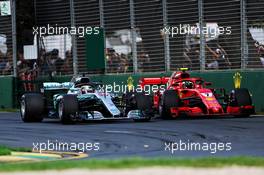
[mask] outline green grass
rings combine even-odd
[[[6,155],[10,155],[11,154],[11,150],[7,147],[5,146],[1,146],[0,144],[0,156]]]
[[[78,160],[50,161],[44,162],[22,163],[0,164],[0,171],[22,171],[45,170],[59,170],[76,168],[85,169],[83,168],[94,169],[113,169],[128,168],[149,167],[156,166],[179,167],[221,167],[234,165],[241,166],[251,166],[264,167],[264,158],[256,157],[239,157],[219,158],[215,158],[209,157],[207,158],[179,158],[175,159],[163,158],[148,159],[140,158],[118,159],[110,160],[99,160],[95,159],[85,160]]]
[[[23,152],[31,152],[31,149],[29,148],[20,147],[14,148],[9,147],[2,145],[0,145],[0,156],[6,155],[10,155],[12,151]]]
[[[21,147],[18,147],[14,148],[8,148],[12,151],[19,152],[32,152],[32,149],[30,148]]]

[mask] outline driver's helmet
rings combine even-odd
[[[186,89],[193,89],[194,87],[194,86],[193,82],[189,81],[186,81],[181,84],[183,84],[183,88]]]
[[[94,91],[94,90],[91,86],[87,85],[85,85],[81,87],[81,90],[82,94],[93,93]]]

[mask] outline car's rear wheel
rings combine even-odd
[[[159,108],[159,114],[161,118],[166,119],[172,119],[172,116],[170,110],[173,107],[178,107],[179,105],[179,98],[177,92],[174,90],[165,90],[163,94],[160,101]]]
[[[240,88],[242,89],[236,89],[234,90],[234,94],[236,106],[241,106],[252,105],[252,100],[249,92],[248,89],[244,88]]]
[[[146,122],[150,121],[153,114],[152,113],[152,101],[151,97],[143,93],[136,93],[135,96],[136,108],[144,113],[144,118],[140,119],[141,118],[137,119],[132,119],[136,122]]]
[[[44,104],[45,106],[44,100],[42,95],[37,93],[31,93],[27,94],[24,94],[21,98],[20,105],[20,109],[21,119],[25,122],[40,122],[43,120]]]
[[[238,107],[252,105],[252,100],[249,92],[248,89],[244,88],[239,88],[241,89],[235,89],[232,91],[230,96],[231,96],[230,106],[233,106]],[[248,117],[251,115],[247,113],[244,114],[239,115],[236,117]]]
[[[58,105],[58,113],[60,120],[62,124],[73,124],[75,120],[75,116],[78,112],[78,108],[79,109],[77,97],[74,95],[64,95],[62,99],[60,101]]]

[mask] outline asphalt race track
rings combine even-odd
[[[33,148],[33,143],[47,143],[49,141],[53,142],[82,143],[99,143],[99,150],[87,151],[89,157],[98,158],[111,158],[133,156],[155,157],[160,156],[173,157],[192,156],[190,157],[205,156],[264,156],[264,116],[256,116],[249,118],[217,117],[219,118],[186,119],[168,120],[154,119],[150,122],[144,123],[136,123],[129,120],[80,123],[73,125],[63,125],[56,120],[46,119],[41,123],[22,123],[19,113],[0,113],[0,145],[5,145],[17,147],[28,147]],[[186,143],[231,143],[232,150],[218,150],[215,154],[207,150],[179,150],[178,148],[172,152],[167,146],[176,143],[179,145],[180,141]]]

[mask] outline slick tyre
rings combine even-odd
[[[243,106],[252,105],[252,100],[249,92],[248,89],[244,88],[239,88],[241,89],[234,89],[231,94],[231,101],[230,106],[235,106],[239,107]],[[236,117],[243,118],[248,117],[251,115],[249,114],[244,114],[236,116]],[[254,113],[253,110],[252,113]]]
[[[252,100],[249,92],[248,89],[244,88],[240,88],[242,89],[236,89],[234,90],[234,94],[235,102],[236,106],[241,106],[252,105]]]
[[[44,106],[45,105],[44,100],[42,95],[37,93],[31,93],[27,94],[24,94],[21,98],[20,105],[20,109],[21,119],[25,122],[40,122],[43,120]]]
[[[162,95],[161,100],[159,106],[159,114],[162,119],[172,119],[171,113],[170,112],[170,108],[173,107],[178,107],[179,105],[179,98],[177,92],[174,90],[167,90],[163,93],[163,97]]]
[[[58,108],[58,112],[59,118],[62,124],[73,124],[75,120],[74,121],[74,116],[78,113],[78,109],[79,109],[77,97],[74,95],[65,95],[61,100],[59,103]]]
[[[139,111],[140,110],[147,114],[146,115],[144,118],[140,119],[132,119],[136,122],[147,122],[151,120],[152,114],[152,100],[150,96],[146,95],[143,93],[136,93],[135,96],[136,107]]]

